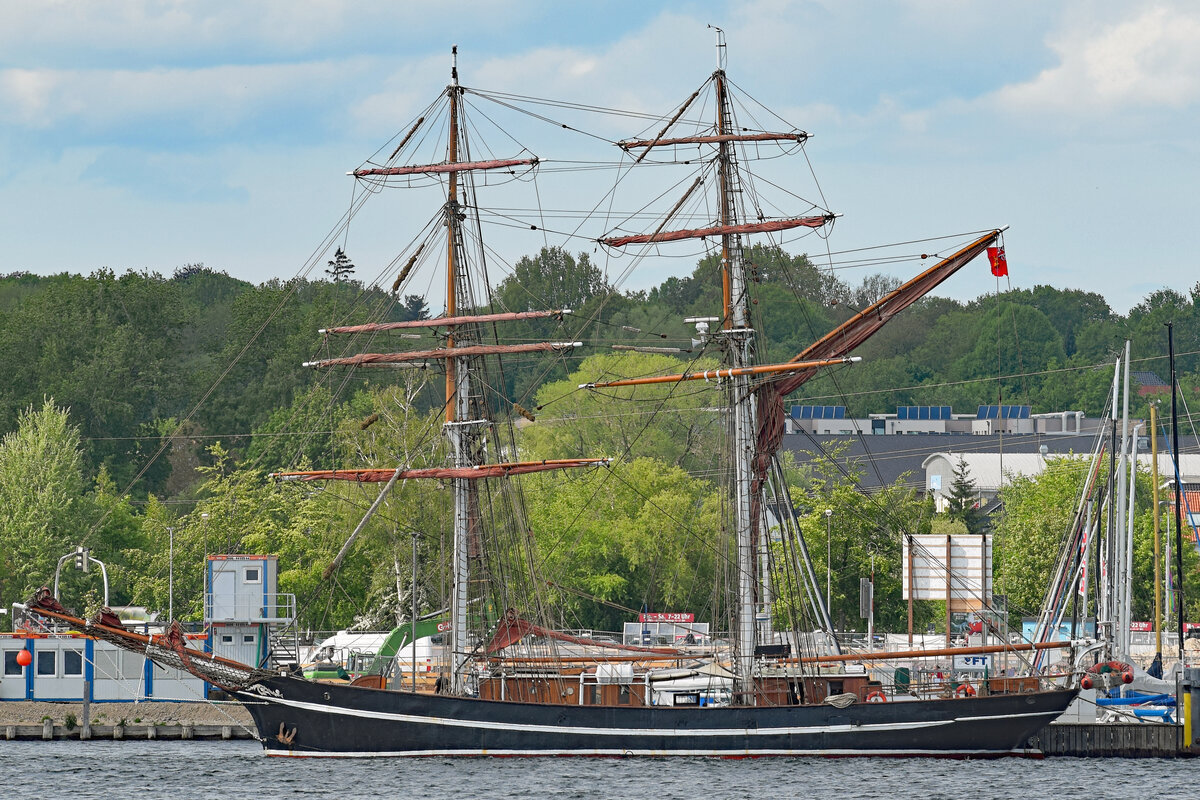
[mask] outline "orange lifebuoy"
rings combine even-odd
[[[881,690],[874,690],[867,695],[866,702],[871,703],[882,703],[887,702],[887,697]]]
[[[1110,676],[1117,673],[1121,682],[1125,684],[1133,683],[1134,675],[1133,667],[1129,663],[1114,660],[1098,663],[1088,668],[1081,682],[1081,689],[1091,689],[1098,682],[1094,679],[1098,676],[1104,676],[1109,686],[1113,680]]]
[[[972,685],[968,683],[963,683],[958,686],[955,691],[956,697],[971,697],[976,695],[976,691]]]

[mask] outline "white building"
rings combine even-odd
[[[994,453],[958,453],[938,452],[927,457],[922,465],[925,472],[925,488],[928,495],[934,497],[938,512],[947,509],[956,468],[961,463],[965,465],[968,478],[975,484],[977,496],[983,505],[996,496],[1002,487],[1011,483],[1014,477],[1033,477],[1040,474],[1057,459],[1086,458],[1086,454]],[[1184,484],[1200,482],[1200,454],[1183,454],[1180,459],[1181,476]],[[1170,457],[1159,453],[1159,473],[1164,483],[1173,479],[1173,467]],[[1149,470],[1151,466],[1151,455],[1141,453],[1138,457],[1140,469]]]

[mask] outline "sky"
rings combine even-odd
[[[811,246],[841,251],[1004,226],[1012,286],[1049,285],[1100,292],[1121,314],[1160,287],[1187,292],[1200,281],[1186,233],[1200,216],[1200,5],[1190,2],[976,0],[743,0],[736,2],[555,2],[551,0],[258,0],[0,0],[0,272],[89,273],[102,268],[170,273],[195,262],[256,283],[298,275],[349,206],[355,189],[346,174],[403,129],[448,82],[450,45],[457,45],[464,85],[667,115],[714,70],[714,24],[725,31],[729,75],[742,90],[812,136],[801,174],[840,216],[829,239]],[[404,222],[430,213],[389,197],[380,212],[359,217],[340,238],[360,266],[359,277],[382,276],[411,235]],[[966,300],[997,288],[982,259],[943,285],[938,293]],[[675,259],[630,274],[622,288],[647,288],[671,273],[690,274],[692,264]],[[599,181],[573,183],[575,208],[595,206],[606,189]],[[510,262],[541,245],[501,235],[497,247]],[[541,152],[534,127],[516,133],[538,156],[581,157],[582,151]],[[854,284],[867,272],[848,270],[839,276]],[[892,273],[907,278],[917,267],[904,263]],[[636,131],[601,130],[613,139],[640,132]]]

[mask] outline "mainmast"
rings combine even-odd
[[[753,459],[756,442],[756,404],[752,393],[750,375],[735,371],[729,385],[733,452],[733,483],[732,492],[737,581],[735,656],[737,678],[744,703],[753,703],[753,665],[755,645],[756,553],[755,531],[761,529],[752,518],[752,509],[761,508],[761,503],[752,503]],[[718,335],[724,340],[724,362],[730,369],[737,370],[750,366],[753,356],[754,331],[750,329],[741,234],[724,232],[721,237],[723,308],[722,329]],[[716,97],[717,119],[716,123],[720,225],[727,229],[737,224],[737,196],[740,192],[734,144],[727,136],[731,129],[731,106],[727,92],[725,71],[719,57],[719,66],[713,75]],[[724,34],[718,29],[718,54],[723,56]]]

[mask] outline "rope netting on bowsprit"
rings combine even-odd
[[[159,665],[185,671],[196,677],[227,691],[243,689],[269,677],[272,673],[192,648],[187,645],[187,638],[178,621],[172,621],[163,634],[146,635],[127,630],[111,609],[103,608],[87,620],[68,614],[47,589],[43,587],[27,604],[27,611],[52,621],[63,622],[93,638],[110,643],[122,649],[141,654]]]

